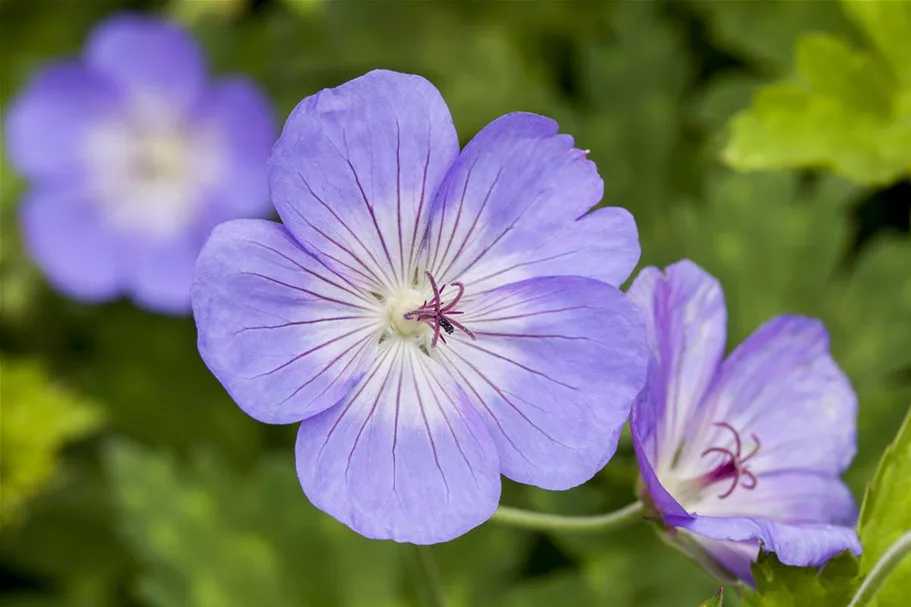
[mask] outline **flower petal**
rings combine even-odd
[[[459,279],[474,290],[481,288],[474,284],[510,266],[547,258],[538,256],[542,244],[568,228],[602,198],[603,184],[594,164],[586,158],[586,153],[573,147],[573,137],[558,134],[558,124],[552,120],[535,114],[515,113],[503,116],[486,126],[466,147],[448,175],[434,201],[425,249],[428,269],[443,283]],[[604,251],[600,247],[582,248],[581,234],[566,231],[564,235],[575,234],[567,250],[559,241],[551,241],[549,256],[574,252],[572,263],[576,275],[608,277],[617,285],[632,268],[630,258],[638,258],[638,242],[629,234],[630,222],[608,222],[603,214],[595,219],[584,219],[574,228],[593,232],[608,231]],[[498,276],[499,285],[543,274],[533,265],[522,265],[512,269],[508,276]],[[566,273],[565,266],[557,265],[560,273]]]
[[[138,15],[125,14],[108,19],[95,29],[88,42],[85,57],[88,65],[109,76],[127,90],[131,96],[142,100],[154,99],[166,101],[170,106],[187,108],[198,98],[205,84],[206,70],[205,61],[195,41],[189,33],[172,22]]]
[[[198,257],[192,294],[192,304],[199,335],[199,350],[206,364],[244,411],[265,423],[288,423],[305,419],[337,403],[361,377],[365,353],[372,353],[377,337],[375,323],[376,313],[370,307],[369,294],[364,294],[320,258],[301,248],[282,225],[262,220],[235,220],[216,227]]]
[[[857,521],[857,509],[852,493],[839,478],[805,471],[787,470],[759,475],[754,490],[738,488],[724,499],[714,496],[702,499],[694,508],[700,516],[752,516],[792,523],[822,523],[851,526]],[[728,486],[720,486],[719,493],[724,492]]]
[[[30,177],[35,178],[71,175],[83,166],[85,155],[85,138],[89,129],[119,109],[120,100],[115,87],[103,76],[83,66],[73,63],[63,63],[50,66],[39,72],[12,103],[6,116],[5,131],[10,160],[17,170]]]
[[[645,491],[643,498],[652,509],[663,515],[690,516],[687,512],[661,483],[653,466],[652,460],[656,447],[652,430],[657,419],[648,413],[649,394],[648,383],[634,402],[630,418],[630,425],[632,441]],[[653,376],[654,372],[652,368],[656,363],[652,356],[649,366],[649,377]]]
[[[25,244],[30,254],[56,288],[77,299],[88,301],[100,301],[114,298],[121,288],[119,244],[117,238],[104,222],[92,201],[82,194],[79,188],[69,186],[39,189],[27,195],[21,205],[20,213]]]
[[[708,556],[715,561],[711,570],[716,571],[719,564],[722,569],[750,585],[755,587],[755,582],[751,569],[752,564],[756,561],[759,551],[759,544],[755,541],[734,542],[714,540],[685,531],[679,533],[686,533],[691,540],[697,543]],[[718,571],[720,575],[725,571]]]
[[[856,397],[848,380],[830,356],[827,332],[820,321],[796,316],[780,316],[766,323],[736,349],[724,363],[709,395],[702,416],[702,437],[695,439],[695,444],[725,446],[733,440],[731,432],[712,426],[712,422],[728,422],[746,438],[754,433],[762,445],[750,463],[750,468],[756,475],[783,469],[801,469],[833,474],[841,473],[851,461],[856,449]]]
[[[669,464],[669,459],[684,441],[687,429],[693,427],[694,415],[718,368],[724,352],[726,333],[726,312],[723,292],[714,278],[688,259],[669,265],[663,274],[655,266],[641,270],[627,294],[644,312],[650,348],[654,358],[649,377],[649,398],[638,403],[635,419],[644,448],[654,468]]]
[[[437,90],[423,78],[378,69],[333,89],[324,90],[302,101],[290,116],[271,156],[269,180],[273,201],[284,222],[299,241],[349,266],[367,282],[397,287],[412,280],[417,246],[425,229],[432,196],[458,153],[458,141],[449,111]]]
[[[466,299],[464,315],[457,318],[478,337],[474,342],[458,330],[435,350],[483,415],[499,452],[503,474],[514,480],[550,489],[567,489],[589,480],[611,458],[634,399],[644,384],[648,354],[642,321],[636,308],[617,288],[591,279],[569,276],[536,278],[509,285]]]
[[[852,527],[814,523],[804,524],[787,524],[760,518],[698,516],[690,518],[671,517],[665,519],[666,523],[683,528],[712,539],[738,542],[758,539],[763,550],[776,553],[780,561],[787,565],[805,567],[822,565],[831,558],[847,550],[858,556],[862,551],[856,532]]]
[[[191,287],[193,282],[194,268],[202,242],[182,233],[180,237],[162,241],[144,240],[139,237],[134,237],[134,243],[124,251],[124,278],[125,288],[139,305],[154,311],[173,314],[188,314],[191,308]]]
[[[297,470],[304,492],[315,505],[367,537],[425,544],[451,540],[490,518],[499,502],[500,483],[496,450],[482,420],[442,366],[412,346],[401,342],[389,344],[368,372],[363,382],[339,405],[302,423],[297,442]]]
[[[617,206],[597,210],[569,223],[566,227],[542,241],[532,250],[521,248],[511,251],[506,247],[481,266],[485,272],[470,272],[463,280],[471,283],[472,290],[481,291],[505,284],[539,276],[573,275],[594,278],[618,287],[627,279],[638,261],[640,252],[637,227],[631,213]]]
[[[218,150],[221,154],[218,186],[212,196],[217,196],[217,202],[210,205],[212,211],[222,215],[221,220],[262,216],[272,213],[272,205],[269,199],[265,165],[277,136],[274,116],[268,100],[252,82],[238,78],[230,78],[217,83],[205,94],[199,108],[198,118],[200,129],[209,129],[218,139]]]

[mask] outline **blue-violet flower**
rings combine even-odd
[[[194,261],[209,231],[223,220],[269,214],[265,164],[276,134],[273,114],[266,99],[251,82],[238,78],[208,82],[204,58],[189,34],[172,23],[147,17],[120,14],[100,24],[91,35],[82,59],[53,63],[37,73],[11,106],[5,122],[9,156],[14,166],[33,182],[20,214],[26,248],[54,285],[65,294],[86,301],[103,301],[126,293],[144,307],[171,313],[189,312]]]
[[[611,458],[632,403],[644,384],[649,356],[639,309],[616,288],[628,277],[640,254],[635,222],[624,209],[606,208],[585,214],[602,197],[603,185],[594,165],[551,120],[534,114],[508,114],[487,125],[461,152],[450,114],[438,91],[421,77],[376,70],[343,85],[305,99],[291,114],[270,159],[270,194],[285,225],[259,220],[238,220],[218,226],[200,253],[192,295],[201,355],[244,412],[265,423],[301,422],[296,447],[297,472],[304,491],[313,504],[366,536],[418,543],[445,542],[490,518],[500,498],[500,476],[550,489],[567,489],[588,480]]]
[[[753,584],[750,568],[760,549],[775,552],[784,564],[815,567],[842,551],[861,552],[855,531],[856,509],[851,493],[838,477],[852,460],[856,447],[856,398],[848,381],[829,354],[828,336],[820,321],[796,316],[780,316],[768,321],[722,362],[726,338],[726,310],[722,291],[716,279],[686,259],[670,266],[663,273],[653,266],[642,270],[627,293],[644,311],[652,357],[648,385],[632,410],[631,428],[644,486],[644,499],[658,513],[671,541],[681,546],[722,578],[737,578]]]

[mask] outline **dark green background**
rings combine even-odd
[[[911,186],[906,181],[881,190],[864,189],[822,172],[738,174],[718,162],[728,117],[748,104],[754,87],[789,74],[795,39],[804,32],[829,31],[862,44],[836,2],[549,2],[277,0],[178,0],[170,2],[99,0],[0,0],[0,104],[4,105],[45,61],[78,53],[86,35],[97,22],[117,10],[136,9],[177,16],[198,35],[216,74],[244,73],[259,81],[272,98],[280,121],[305,96],[379,67],[421,74],[440,87],[464,143],[491,119],[514,110],[534,111],[555,118],[595,160],[605,183],[604,204],[625,206],[637,217],[645,264],[666,264],[686,255],[719,277],[728,299],[731,347],[773,315],[787,312],[820,316],[831,330],[833,351],[860,393],[860,450],[847,479],[858,496],[911,401]],[[3,164],[0,245],[0,343],[4,367],[24,361],[40,365],[54,385],[102,409],[106,422],[96,434],[66,446],[54,476],[0,533],[0,602],[10,607],[208,606],[391,606],[427,604],[426,583],[412,547],[364,540],[308,505],[293,472],[293,427],[265,427],[238,411],[198,358],[192,319],[151,315],[124,301],[98,306],[80,305],[51,292],[20,250],[15,206],[26,185]],[[645,526],[606,536],[546,536],[487,525],[433,551],[449,607],[564,605],[696,606],[718,585]],[[561,512],[595,513],[630,502],[637,471],[628,438],[607,468],[586,486],[560,494],[506,484],[503,503]],[[38,384],[12,392],[4,370],[2,406],[44,388]],[[4,450],[1,470],[15,464],[16,454]],[[32,432],[39,436],[52,420],[36,420]]]

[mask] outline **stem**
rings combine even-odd
[[[642,518],[643,508],[643,502],[636,501],[619,510],[604,514],[592,516],[571,516],[539,513],[504,506],[500,506],[494,514],[491,520],[518,527],[547,531],[613,531],[627,526]]]
[[[437,565],[429,546],[414,546],[414,550],[422,573],[424,578],[426,590],[429,597],[427,601],[421,601],[431,607],[444,607],[445,602],[441,579]]]
[[[891,547],[884,553],[863,582],[848,607],[863,607],[869,604],[884,582],[892,572],[911,552],[911,530],[899,537]]]

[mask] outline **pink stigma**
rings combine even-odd
[[[450,284],[458,289],[456,296],[448,303],[443,305],[442,294],[447,285],[445,284],[438,288],[435,280],[429,272],[425,272],[433,291],[433,297],[429,302],[425,300],[422,306],[403,315],[405,319],[425,323],[434,330],[431,347],[435,347],[438,340],[447,341],[441,332],[441,328],[448,334],[452,334],[456,327],[467,334],[472,340],[476,340],[476,336],[462,324],[452,318],[452,315],[463,314],[459,311],[455,311],[455,307],[461,299],[464,293],[464,285],[458,281]]]
[[[703,457],[711,453],[720,453],[730,457],[728,461],[703,477],[704,481],[710,484],[729,478],[733,479],[729,489],[718,497],[723,499],[731,495],[738,485],[747,490],[752,490],[757,486],[758,482],[757,476],[744,465],[756,455],[761,446],[760,440],[756,434],[749,435],[755,443],[753,450],[744,457],[742,453],[742,443],[740,435],[734,427],[723,421],[712,425],[727,429],[733,434],[735,442],[735,450],[721,447],[712,447],[702,452]],[[748,485],[742,478],[750,481]]]

